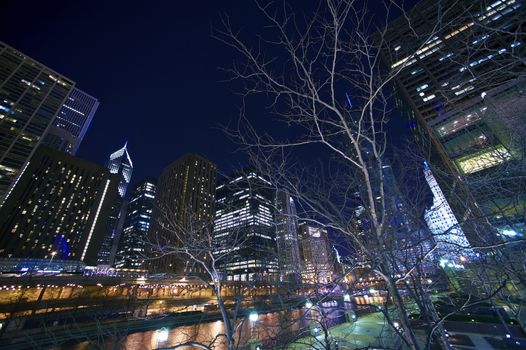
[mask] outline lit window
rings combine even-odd
[[[511,159],[511,155],[508,150],[501,145],[494,148],[471,155],[462,158],[456,161],[462,172],[468,174],[477,172],[485,169],[490,168],[502,163]]]
[[[429,86],[428,84],[424,84],[416,88],[417,92],[419,92],[424,90],[428,88]]]
[[[439,58],[440,63],[441,62],[448,58],[453,56],[453,53],[449,52],[451,53],[446,54],[446,55]]]
[[[431,100],[435,98],[437,96],[433,94],[428,96],[422,99],[424,100],[422,101],[426,102]]]

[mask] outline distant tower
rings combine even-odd
[[[99,254],[97,263],[100,265],[112,265],[114,260],[124,219],[126,206],[124,203],[124,196],[125,198],[127,188],[130,182],[133,170],[133,164],[127,149],[127,141],[122,148],[111,154],[106,166],[112,174],[118,174],[120,179],[118,189],[118,195],[112,210],[109,220],[109,230],[105,237]]]
[[[219,266],[223,273],[226,280],[239,281],[275,281],[279,278],[276,254],[275,225],[274,219],[275,203],[275,192],[270,182],[253,171],[239,172],[226,179],[217,187],[216,200],[216,213],[214,227],[214,240],[217,247],[214,253],[219,262]]]
[[[304,283],[310,283],[314,284],[319,283],[327,283],[331,281],[334,273],[333,264],[330,257],[331,253],[328,238],[327,229],[325,228],[306,223],[301,223],[300,226],[299,233],[301,256],[303,261],[304,271],[302,275]]]
[[[107,163],[107,167],[111,173],[119,174],[121,179],[119,186],[119,194],[121,198],[124,198],[126,193],[127,188],[130,182],[133,170],[133,164],[129,155],[127,148],[127,141],[122,148],[111,154],[109,159]]]
[[[143,265],[145,250],[145,242],[147,238],[147,233],[150,226],[153,208],[154,208],[156,191],[156,179],[147,178],[140,183],[136,185],[130,197],[124,222],[123,228],[119,242],[116,258],[115,266],[119,268],[130,268],[139,269],[144,267]]]
[[[462,256],[466,257],[473,253],[467,240],[454,214],[429,167],[427,162],[424,162],[424,172],[426,180],[433,194],[433,203],[431,207],[425,211],[424,217],[427,224],[434,237],[434,240],[441,246],[438,253],[442,265],[446,264],[448,261],[457,264],[460,260]]]
[[[297,232],[298,230],[297,215],[294,199],[286,192],[282,191],[278,191],[276,197],[276,240],[281,280],[298,281],[301,279],[301,264],[299,250]]]
[[[213,226],[214,210],[214,198],[216,187],[216,166],[208,160],[195,154],[188,154],[178,159],[163,170],[158,183],[156,203],[154,210],[152,226],[148,234],[150,241],[155,242],[162,246],[178,247],[181,239],[188,242],[193,239],[200,239],[200,236],[206,233],[210,234]],[[149,261],[148,267],[151,272],[168,272],[189,275],[202,275],[204,272],[201,266],[197,265],[185,254],[170,254]],[[155,251],[148,253],[156,258]],[[165,219],[169,217],[169,222]]]

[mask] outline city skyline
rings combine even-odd
[[[0,215],[0,348],[23,350],[79,348],[151,349],[191,348],[236,350],[297,349],[353,350],[370,348],[419,350],[484,349],[526,349],[526,133],[525,4],[518,0],[387,0],[259,1],[145,2],[31,2],[8,0],[0,27]]]
[[[10,17],[1,23],[2,40],[33,58],[75,80],[83,91],[99,99],[100,105],[82,144],[77,153],[78,157],[103,165],[107,154],[128,140],[136,165],[136,179],[159,175],[165,167],[175,159],[187,153],[198,153],[217,164],[221,173],[228,174],[245,166],[247,160],[221,129],[238,123],[241,103],[224,81],[228,77],[220,68],[229,66],[231,51],[211,36],[210,27],[220,27],[220,16],[224,11],[241,17],[253,14],[256,19],[257,8],[253,4],[230,1],[215,2],[207,0],[205,13],[193,12],[191,4],[162,4],[160,9],[151,8],[149,4],[141,2],[135,7],[126,8],[106,3],[97,8],[84,4],[81,11],[68,2],[60,1],[49,6],[35,5],[34,14],[41,13],[38,19],[28,15],[18,20]],[[257,100],[255,108],[247,111],[256,125],[264,126],[269,114],[262,101]],[[403,118],[395,118],[390,122],[394,143],[400,135],[408,133]],[[10,2],[11,12],[24,11],[22,3]],[[204,132],[207,142],[203,143],[190,135]],[[51,20],[59,12],[67,24]],[[95,50],[83,43],[98,43],[100,50]],[[150,15],[153,11],[162,17],[154,21]],[[157,69],[161,64],[174,68],[169,70]],[[120,18],[120,26],[114,27],[114,18]],[[255,21],[253,26],[245,24],[251,31],[259,24]],[[104,25],[93,26],[92,18]],[[209,52],[219,53],[211,61]],[[196,27],[195,22],[207,23]],[[25,21],[23,26],[19,26],[19,20]],[[172,102],[177,103],[177,108],[173,108]],[[158,150],[170,150],[167,154]],[[162,127],[166,122],[171,127]]]

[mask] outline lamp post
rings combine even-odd
[[[250,322],[251,332],[251,337],[249,340],[249,349],[252,350],[261,350],[262,346],[262,344],[255,333],[255,325],[259,318],[258,312],[254,310],[249,313],[249,317],[248,318]]]
[[[49,269],[50,266],[54,258],[57,253],[58,252],[55,251],[51,252],[51,258],[48,263],[46,270]]]
[[[310,332],[313,336],[317,335],[319,330],[314,320],[313,313],[313,307],[314,305],[308,298],[305,304],[306,309],[306,315],[308,315],[308,319],[307,319]]]
[[[155,333],[155,340],[158,346],[167,342],[169,337],[169,330],[166,328],[164,327],[160,329]]]
[[[346,292],[343,296],[344,305],[344,309],[347,322],[353,322],[356,320],[356,316],[352,309],[351,302],[351,296],[347,293]]]

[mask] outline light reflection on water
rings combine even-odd
[[[208,345],[214,341],[214,349],[221,350],[227,349],[225,336],[215,339],[218,334],[224,334],[224,323],[220,320],[185,326],[179,326],[169,330],[167,342],[157,343],[159,330],[133,333],[118,341],[114,339],[106,339],[101,347],[87,342],[82,342],[72,346],[63,346],[59,350],[89,350],[96,349],[112,350],[116,349],[137,350],[152,350],[162,347],[169,347],[188,342],[200,342]],[[307,312],[304,308],[286,311],[260,314],[257,322],[253,324],[247,320],[241,320],[235,333],[235,343],[240,344],[246,344],[250,338],[256,338],[268,343],[267,346],[273,343],[280,343],[286,339],[298,334],[307,328],[307,322],[304,317]],[[334,320],[332,325],[339,323],[339,318],[335,317],[339,313],[334,313],[334,304],[324,304],[328,307],[324,308]],[[190,350],[196,347],[187,346],[178,349]]]

